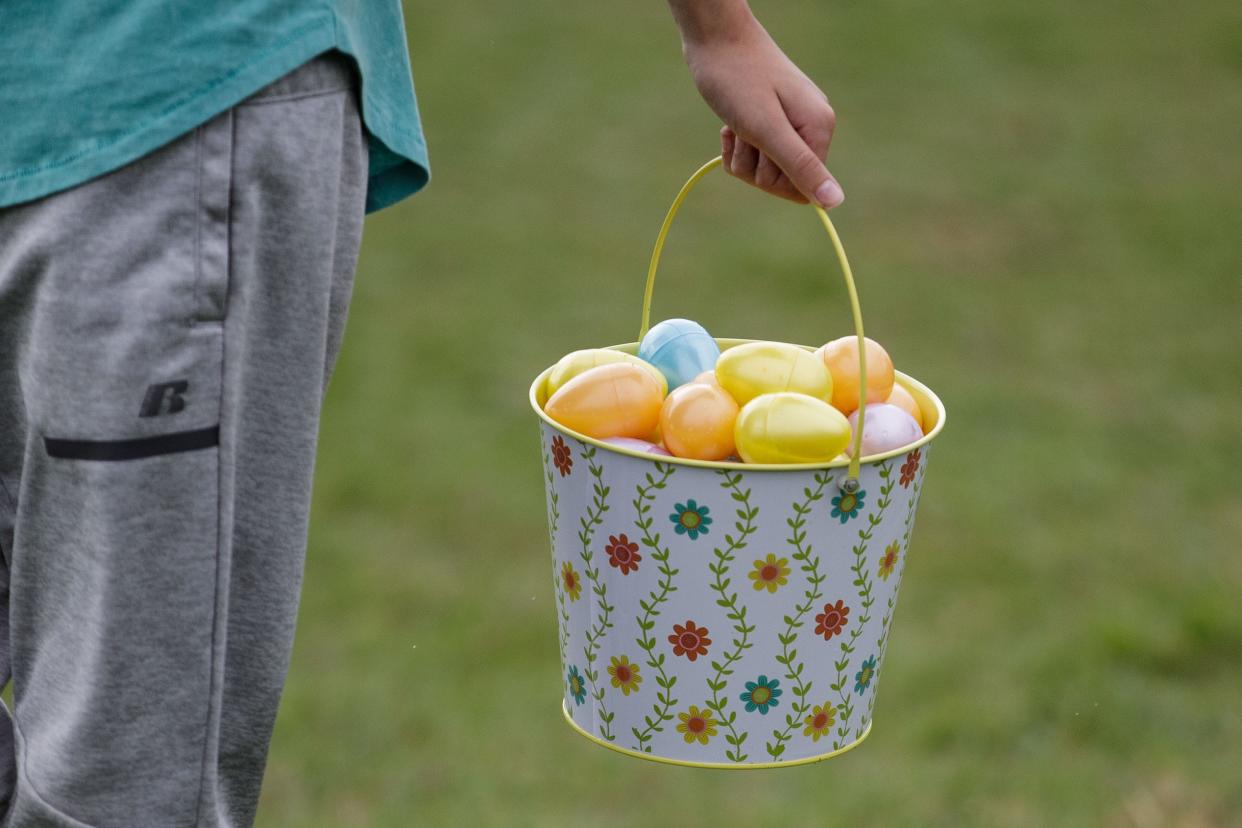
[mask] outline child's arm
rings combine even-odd
[[[845,198],[840,187],[824,165],[835,124],[835,115],[823,92],[788,59],[755,18],[744,0],[668,0],[682,35],[684,55],[698,89],[707,103],[725,123],[721,136],[725,167],[735,176],[776,195],[802,202],[809,199],[827,207],[835,207]]]

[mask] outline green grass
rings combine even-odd
[[[260,826],[778,826],[793,825],[1218,826],[1242,824],[1242,601],[1242,151],[1242,20],[1234,3],[1126,4],[1113,2],[755,3],[757,12],[795,60],[827,90],[840,116],[831,164],[848,196],[834,216],[857,271],[869,333],[946,401],[950,420],[933,456],[870,741],[847,757],[805,768],[735,774],[673,768],[631,760],[590,745],[563,724],[536,425],[525,398],[529,379],[567,350],[634,339],[649,248],[668,202],[687,173],[716,151],[716,122],[694,92],[663,4],[467,3],[408,3],[413,62],[434,165],[434,184],[417,198],[369,219],[347,338],[324,414],[300,628],[261,803]],[[695,191],[669,241],[654,314],[697,318],[717,334],[818,344],[848,332],[848,312],[827,242],[810,212],[760,195],[719,174]]]

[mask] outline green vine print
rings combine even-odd
[[[837,681],[831,685],[832,690],[840,695],[837,739],[832,746],[835,751],[847,743],[850,730],[849,723],[854,711],[852,689],[847,673],[850,657],[854,653],[856,642],[870,618],[870,609],[875,601],[871,577],[867,565],[866,551],[876,528],[881,524],[884,512],[891,503],[891,493],[896,483],[892,476],[892,462],[880,464],[879,475],[881,479],[880,496],[876,503],[876,512],[866,515],[868,527],[858,531],[859,542],[852,550],[856,562],[850,567],[855,576],[853,582],[860,600],[861,612],[852,630],[841,643],[842,659],[833,663],[837,673]]]
[[[676,589],[673,585],[673,578],[680,572],[669,565],[670,548],[661,544],[661,533],[652,531],[655,521],[651,514],[655,492],[665,489],[669,478],[674,472],[674,465],[655,462],[656,474],[646,473],[646,485],[638,485],[636,498],[632,502],[636,515],[635,525],[642,536],[642,544],[652,551],[650,555],[660,574],[656,589],[638,602],[643,612],[637,619],[639,637],[636,644],[647,653],[646,663],[654,672],[653,678],[658,687],[651,715],[644,715],[646,728],[631,727],[636,740],[635,749],[649,753],[652,749],[649,743],[654,733],[663,731],[664,723],[674,718],[670,711],[679,701],[671,695],[678,677],[668,675],[664,668],[665,652],[656,653],[656,639],[652,632],[660,612],[660,607]]]
[[[548,498],[548,511],[549,533],[551,541],[553,583],[559,616],[558,628],[560,644],[559,651],[562,673],[567,667],[570,619],[565,592],[557,565],[555,541],[559,525],[559,495],[555,488],[552,461],[549,455],[544,454],[544,467]]]
[[[823,593],[821,586],[826,577],[819,572],[820,556],[812,556],[812,546],[806,543],[806,522],[814,504],[823,498],[825,489],[833,479],[828,472],[817,472],[815,476],[816,488],[804,488],[804,501],[792,504],[794,515],[786,520],[792,532],[786,542],[795,549],[790,556],[799,563],[799,568],[806,573],[808,587],[805,593],[806,602],[795,605],[795,615],[785,616],[786,628],[778,637],[781,644],[781,652],[775,659],[786,668],[785,676],[791,683],[790,709],[785,718],[786,728],[773,730],[773,740],[765,745],[768,754],[776,760],[785,752],[786,743],[808,713],[810,706],[807,698],[813,683],[804,679],[805,661],[797,661],[797,650],[793,648],[806,616],[821,598]]]
[[[596,664],[600,641],[607,629],[613,626],[609,617],[614,607],[608,603],[606,593],[608,586],[599,579],[599,568],[591,566],[593,558],[591,543],[596,529],[603,521],[603,514],[610,509],[606,501],[611,489],[603,484],[603,467],[595,462],[596,449],[592,446],[582,448],[582,456],[588,463],[590,475],[594,478],[592,503],[584,517],[580,518],[580,530],[578,534],[582,547],[580,555],[585,575],[597,600],[598,620],[590,625],[585,635],[584,655],[586,663],[583,671],[590,685],[590,693],[597,705],[601,737],[609,741],[615,740],[610,727],[616,713],[607,711],[604,699],[605,687],[599,683],[599,670]]]
[[[714,548],[715,561],[708,563],[714,577],[710,586],[720,596],[715,603],[725,609],[737,635],[731,642],[733,649],[725,652],[721,660],[710,662],[716,674],[706,682],[712,696],[705,705],[717,714],[718,723],[729,731],[723,735],[732,748],[726,750],[726,755],[731,761],[739,763],[746,760],[747,754],[742,753],[742,746],[748,736],[747,732],[738,733],[735,724],[738,715],[736,711],[726,711],[729,701],[728,694],[722,695],[728,683],[726,677],[733,674],[732,666],[753,643],[748,639],[756,626],[747,623],[747,607],[738,603],[738,591],[728,591],[732,581],[727,575],[736,553],[747,546],[747,538],[756,531],[755,520],[760,508],[750,505],[751,490],[740,487],[744,475],[721,469],[716,472],[722,478],[721,487],[729,491],[733,500],[737,502],[735,527],[737,535],[727,534],[723,537],[727,546]]]
[[[883,667],[889,636],[891,623],[901,579],[907,559],[914,518],[918,501],[921,474],[912,481],[910,498],[904,523],[904,531],[901,543],[902,557],[896,573],[894,588],[887,600],[886,612],[882,619],[882,630],[878,645],[878,664]],[[873,691],[868,700],[867,709],[867,720],[870,721],[874,708],[876,695]]]

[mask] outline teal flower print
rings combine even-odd
[[[581,705],[585,700],[587,692],[583,679],[575,665],[571,666],[568,673],[568,685],[570,693],[577,704]]]
[[[861,694],[867,690],[875,674],[876,668],[876,657],[872,656],[862,663],[860,671],[856,673],[854,690],[856,694]]]
[[[861,490],[853,494],[844,493],[840,496],[831,499],[832,507],[831,516],[838,518],[842,524],[846,523],[849,519],[857,517],[864,504],[865,490]]]
[[[676,533],[680,535],[685,534],[692,540],[696,540],[699,535],[709,533],[708,526],[714,521],[709,515],[710,509],[705,505],[700,507],[694,499],[689,499],[684,505],[679,503],[675,504],[675,513],[668,515],[674,525]]]
[[[740,699],[745,703],[745,711],[753,712],[757,709],[760,714],[766,715],[770,707],[779,706],[778,698],[784,692],[778,686],[780,682],[776,679],[769,680],[765,675],[760,675],[756,682],[745,682],[747,690],[740,695]]]

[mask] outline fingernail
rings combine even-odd
[[[830,209],[840,205],[844,200],[844,194],[839,184],[834,180],[830,178],[820,185],[814,194],[816,200],[824,209]]]

